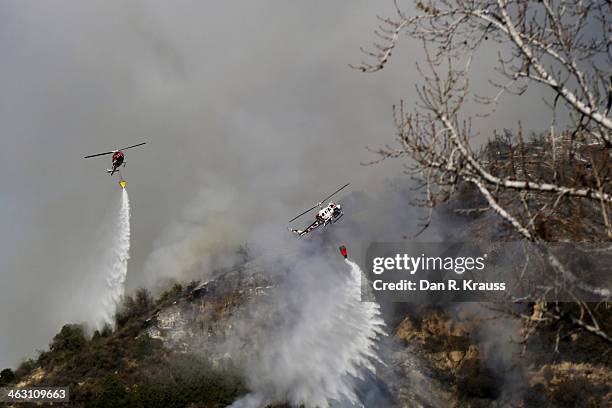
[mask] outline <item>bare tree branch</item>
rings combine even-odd
[[[374,52],[364,51],[375,61],[352,67],[365,72],[376,72],[384,69],[402,33],[423,42],[425,64],[416,64],[424,82],[416,88],[418,99],[414,111],[408,112],[403,102],[393,108],[397,145],[370,150],[380,156],[372,163],[391,158],[408,159],[407,173],[420,181],[422,196],[415,204],[428,208],[430,214],[423,227],[430,225],[432,209],[450,200],[457,191],[468,185],[473,186],[487,207],[509,225],[511,229],[537,250],[538,255],[553,271],[551,286],[546,291],[570,293],[580,312],[580,316],[548,308],[543,297],[538,299],[542,313],[535,324],[565,320],[610,342],[610,336],[599,326],[595,314],[574,290],[608,300],[611,289],[586,283],[550,250],[548,242],[558,240],[605,242],[612,240],[612,232],[609,208],[612,203],[612,120],[608,117],[612,104],[612,48],[610,42],[612,3],[602,1],[532,0],[416,0],[414,16],[397,8],[396,18],[384,18],[378,34],[387,45],[376,44]],[[505,131],[503,136],[496,135],[481,151],[474,151],[470,144],[476,135],[472,130],[472,118],[462,119],[461,114],[470,90],[468,78],[475,52],[486,41],[499,44],[500,50],[496,72],[506,78],[501,82],[489,81],[498,90],[493,97],[477,97],[476,101],[494,108],[507,92],[521,96],[529,86],[539,85],[550,91],[550,101],[544,101],[551,110],[550,128],[528,141],[524,139],[521,125],[516,133]],[[559,130],[557,111],[562,105],[569,113],[569,123]],[[482,202],[471,209],[461,209],[463,213],[482,213]]]

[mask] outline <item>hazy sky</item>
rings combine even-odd
[[[0,266],[0,367],[12,365],[47,345],[52,335],[68,320],[79,318],[86,306],[78,304],[98,269],[101,242],[107,238],[119,197],[117,181],[104,174],[111,158],[82,159],[85,155],[146,141],[147,146],[127,152],[126,176],[132,207],[132,248],[128,274],[128,288],[151,283],[160,275],[177,276],[201,253],[212,250],[219,243],[252,239],[252,230],[265,225],[284,229],[286,220],[349,180],[353,189],[374,194],[386,178],[401,173],[399,161],[366,168],[359,163],[373,158],[364,148],[394,141],[391,105],[404,97],[409,105],[414,102],[413,84],[419,80],[413,64],[420,54],[420,45],[405,40],[383,73],[364,75],[346,66],[363,59],[358,47],[371,44],[377,16],[393,12],[393,1],[171,1],[15,1],[0,2],[0,117],[1,135]],[[508,104],[503,117],[492,117],[480,126],[484,129],[509,127],[520,117],[526,125],[546,126],[530,103]]]

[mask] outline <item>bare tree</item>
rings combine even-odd
[[[408,158],[407,171],[421,181],[423,196],[417,203],[431,210],[422,228],[429,226],[433,208],[449,200],[461,185],[468,184],[474,187],[485,201],[485,208],[467,209],[463,211],[493,211],[509,224],[515,232],[537,247],[570,291],[577,290],[609,299],[610,289],[588,284],[580,279],[550,252],[545,242],[552,240],[607,242],[612,240],[612,222],[609,215],[612,198],[610,150],[612,146],[612,120],[609,116],[612,99],[612,50],[610,44],[612,5],[607,1],[499,0],[439,0],[424,2],[416,0],[414,14],[403,11],[396,1],[396,17],[381,19],[382,24],[376,32],[385,44],[375,43],[372,51],[363,50],[372,60],[353,67],[364,72],[376,72],[385,68],[403,32],[423,43],[426,65],[416,65],[425,82],[417,88],[419,101],[413,111],[408,112],[403,102],[393,108],[398,144],[372,150],[380,156],[375,162],[389,158]],[[469,72],[475,53],[485,43],[498,44],[499,54],[496,70],[503,82],[490,81],[497,91],[490,97],[474,96],[474,100],[482,104],[482,116],[488,116],[507,93],[522,95],[528,87],[539,86],[549,90],[550,129],[534,140],[526,141],[520,128],[511,136],[499,137],[483,151],[475,151],[470,144],[476,133],[472,130],[472,118],[463,117],[462,109],[470,95]],[[571,321],[609,341],[610,337],[602,330],[585,302],[575,295],[582,314]],[[558,112],[563,108],[569,118],[562,126],[557,123]],[[586,313],[590,318],[589,324],[581,317]],[[580,211],[580,219],[574,211]]]

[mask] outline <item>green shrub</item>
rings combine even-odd
[[[157,302],[158,306],[166,302],[170,299],[174,299],[175,298],[183,291],[183,287],[180,283],[176,282],[170,287],[170,288],[162,293],[159,298]]]
[[[237,398],[246,393],[246,387],[239,377],[229,372],[213,369],[208,363],[192,355],[185,355],[184,357],[167,364],[158,375],[147,379],[136,387],[131,397],[132,407],[151,407],[155,406],[172,407],[183,407],[192,405],[199,406],[224,407],[230,404]]]
[[[28,359],[24,361],[17,367],[17,368],[15,372],[16,379],[20,379],[31,373],[37,365],[36,361],[33,359]]]
[[[155,303],[149,291],[145,288],[139,288],[133,296],[128,296],[124,297],[122,304],[116,314],[115,317],[116,326],[120,328],[126,325],[130,320],[137,319],[141,319],[146,317],[148,313],[152,311]]]
[[[87,342],[82,325],[72,324],[67,324],[62,327],[59,333],[54,336],[49,349],[53,352],[72,352],[80,350]]]
[[[9,383],[10,383],[16,379],[16,376],[12,369],[8,368],[6,368],[1,371],[0,372],[0,386],[3,386]]]
[[[114,374],[109,374],[99,382],[99,388],[95,394],[93,399],[87,402],[87,406],[95,408],[102,408],[111,407],[116,408],[129,407],[131,406],[127,392],[118,375]]]
[[[101,330],[95,330],[95,331],[92,337],[92,340],[99,340],[100,338],[109,337],[113,332],[113,330],[112,326],[107,323],[105,323]]]
[[[158,339],[154,339],[146,334],[138,336],[130,346],[130,353],[134,358],[141,359],[154,355],[156,351],[161,351],[163,347],[162,346],[162,341]]]

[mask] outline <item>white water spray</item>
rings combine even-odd
[[[103,323],[113,324],[117,305],[124,292],[124,284],[126,279],[130,245],[130,208],[127,190],[123,187],[120,209],[113,242],[111,246],[109,267],[105,279],[106,284],[105,293],[102,299],[103,316],[102,317]]]
[[[287,402],[294,406],[317,407],[326,407],[340,401],[348,401],[353,404],[360,405],[355,390],[356,386],[355,379],[362,377],[366,370],[375,371],[374,362],[378,360],[377,351],[377,341],[384,332],[384,325],[377,302],[361,302],[361,270],[356,263],[346,260],[350,273],[331,274],[321,267],[326,263],[317,263],[313,266],[296,265],[296,271],[302,279],[290,288],[284,288],[282,297],[275,305],[285,309],[284,323],[274,328],[264,342],[256,342],[258,357],[246,364],[250,394],[232,404],[233,408],[254,408],[277,402]],[[247,332],[255,336],[252,325]],[[312,260],[306,260],[305,265],[312,265]],[[293,303],[286,299],[294,299]]]

